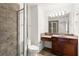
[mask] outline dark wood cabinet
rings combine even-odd
[[[77,52],[78,47],[77,49],[78,45],[78,41],[75,39],[67,39],[69,40],[65,40],[63,48],[63,55],[73,56],[77,56],[78,54],[78,50]]]
[[[64,44],[63,39],[53,38],[52,45],[52,52],[57,55],[63,55],[63,51],[62,53],[63,47],[63,42]]]
[[[51,50],[52,48],[51,52],[57,55],[62,56],[77,56],[78,54],[78,39],[74,39],[73,37],[73,39],[67,38],[61,38],[57,37],[53,37],[49,39],[48,38],[46,39],[47,38],[42,38],[43,41],[46,41],[44,40],[48,41],[52,41],[52,47]]]
[[[51,38],[49,38],[41,37],[41,40],[44,41],[52,41]]]
[[[77,39],[72,39],[60,38],[52,38],[52,52],[57,55],[72,56],[77,56],[77,48],[78,50],[77,45],[78,45],[77,42],[78,42]]]

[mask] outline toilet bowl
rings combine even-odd
[[[28,44],[28,52],[29,56],[36,56],[39,50],[39,47],[35,45],[31,45],[31,41],[29,39]]]

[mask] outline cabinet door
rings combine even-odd
[[[73,39],[71,40],[72,39],[68,40],[67,39],[67,43],[66,41],[64,45],[64,50],[63,51],[64,55],[69,56],[76,56],[77,54],[77,41]]]
[[[52,49],[53,49],[53,53],[57,55],[63,55],[63,50],[62,52],[63,48],[63,39],[55,38],[53,38]]]

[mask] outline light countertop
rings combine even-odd
[[[42,34],[41,37],[50,38],[54,37],[65,38],[76,39],[78,39],[78,37],[76,36],[64,35],[56,35],[58,34],[48,35]]]

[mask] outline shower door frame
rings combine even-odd
[[[23,4],[23,8],[17,11],[17,17],[18,21],[16,22],[18,22],[17,27],[18,25],[18,31],[17,29],[18,33],[17,36],[18,34],[18,42],[17,40],[18,44],[18,56],[23,56],[27,56],[28,54],[28,42],[27,44],[28,38],[28,4],[24,3]],[[21,20],[22,19],[18,19],[20,18],[19,15],[19,14],[22,10],[23,12],[23,17],[22,15],[23,19]],[[20,37],[20,33],[24,34],[21,36],[23,36],[22,39],[23,40],[22,43],[20,42],[21,38]],[[20,47],[21,49],[21,44],[22,46],[23,52],[22,52],[21,51]],[[20,24],[20,21],[23,21],[23,24]],[[21,33],[20,28],[24,30],[22,31]],[[22,55],[20,54],[22,53],[23,54]]]

